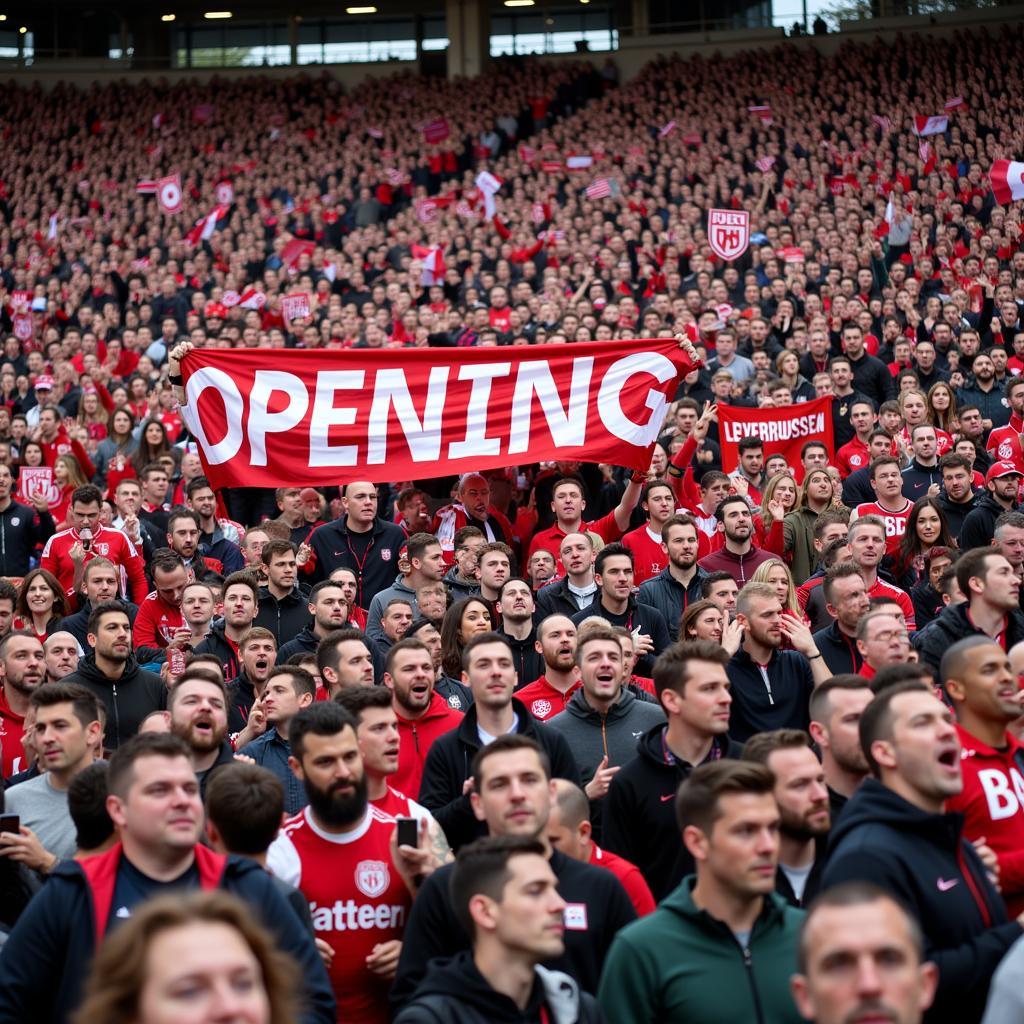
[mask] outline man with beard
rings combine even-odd
[[[160,677],[141,669],[133,656],[131,648],[131,628],[127,612],[120,602],[110,601],[97,604],[90,614],[87,637],[94,651],[82,658],[75,672],[65,677],[65,681],[82,684],[103,701],[107,712],[105,747],[111,751],[136,734],[141,723],[151,712],[163,710],[167,705],[167,691]]]
[[[106,809],[117,828],[118,840],[108,851],[85,859],[61,862],[19,920],[0,960],[0,1020],[52,1024],[69,1020],[79,1004],[94,952],[106,934],[143,902],[166,890],[220,889],[238,896],[272,935],[275,945],[298,961],[305,997],[301,1024],[333,1024],[337,1020],[329,982],[313,940],[270,878],[254,860],[216,854],[199,842],[205,816],[187,746],[177,737],[150,732],[127,741],[110,759]],[[54,955],[39,955],[44,948]]]
[[[295,654],[302,653],[315,653],[321,640],[330,633],[344,627],[349,621],[349,614],[350,607],[346,600],[342,584],[326,580],[314,585],[308,597],[308,610],[312,617],[312,623],[280,647],[279,654],[282,664]]]
[[[331,631],[316,647],[317,668],[328,694],[333,697],[341,690],[349,686],[362,685],[374,685],[375,674],[372,656],[364,636],[360,630],[351,627]]]
[[[270,629],[274,633],[278,646],[295,636],[311,622],[306,593],[297,583],[298,571],[295,546],[289,541],[275,539],[267,542],[262,548],[261,558],[264,565],[266,582],[260,589],[259,609],[254,623]]]
[[[661,545],[669,564],[657,575],[641,583],[638,593],[638,601],[656,608],[664,617],[672,640],[677,639],[680,621],[689,603],[701,600],[701,584],[708,574],[697,563],[699,547],[699,528],[690,515],[673,515],[665,521],[661,529]]]
[[[988,545],[992,539],[997,520],[1006,512],[1017,509],[1017,498],[1022,474],[1014,461],[1000,461],[992,464],[985,476],[986,493],[978,499],[973,510],[965,517],[958,540],[962,550]]]
[[[926,956],[938,966],[939,984],[935,1007],[925,1021],[977,1022],[981,1018],[992,973],[1008,949],[1021,936],[1024,914],[1010,921],[980,853],[991,859],[991,850],[977,850],[962,833],[962,817],[945,810],[945,801],[962,792],[961,747],[951,713],[930,688],[916,681],[894,684],[877,694],[864,711],[859,726],[860,739],[871,773],[850,800],[833,829],[823,875],[824,889],[849,881],[872,882],[903,903],[919,922],[925,937]]]
[[[391,693],[391,705],[397,720],[398,733],[401,739],[397,768],[390,780],[390,786],[404,795],[418,795],[426,759],[435,739],[459,726],[464,714],[450,706],[444,698],[434,690],[435,670],[430,651],[422,640],[412,637],[398,640],[388,653],[383,676],[383,684]]]
[[[593,537],[586,533],[569,533],[562,539],[558,553],[566,573],[560,579],[541,588],[536,594],[536,603],[539,615],[543,617],[559,613],[570,616],[590,605],[597,591],[597,585],[594,579],[593,565],[595,554]]]
[[[835,822],[839,813],[868,774],[868,765],[860,745],[858,730],[861,714],[874,695],[862,676],[845,674],[836,676],[815,688],[809,702],[810,725],[808,731],[820,751],[829,800],[831,821]]]
[[[255,740],[239,748],[239,755],[251,758],[259,765],[269,770],[280,779],[284,790],[284,809],[286,814],[294,814],[307,804],[304,788],[291,770],[289,763],[291,752],[288,736],[291,721],[298,712],[312,704],[316,693],[316,682],[310,673],[296,666],[281,666],[270,670],[262,689],[261,703],[266,726],[265,732]]]
[[[545,668],[541,676],[516,691],[516,696],[537,720],[546,721],[564,710],[570,699],[581,684],[575,659],[577,640],[577,627],[567,615],[553,614],[544,618],[537,629],[536,647],[543,659]]]
[[[78,611],[62,619],[58,626],[59,630],[70,632],[86,653],[91,649],[88,642],[88,621],[93,607],[101,603],[111,601],[119,601],[128,612],[130,620],[134,618],[138,610],[135,605],[121,599],[119,594],[120,578],[119,569],[108,559],[98,555],[86,563],[83,572],[82,588],[85,598],[84,602],[79,598],[80,606]]]
[[[171,688],[168,699],[171,733],[184,741],[189,748],[195,773],[200,785],[200,794],[204,797],[207,779],[215,768],[233,761],[233,749],[227,737],[227,690],[221,683],[203,675],[190,675],[186,673]]]
[[[807,907],[818,893],[828,833],[831,825],[826,781],[822,766],[813,752],[807,733],[798,730],[782,729],[754,735],[744,747],[743,760],[765,765],[774,776],[774,796],[780,812],[780,847],[775,889],[792,907]]]
[[[223,611],[223,622],[212,626],[208,635],[195,649],[196,654],[212,654],[218,657],[224,667],[225,678],[234,679],[240,673],[239,644],[252,625],[258,610],[258,586],[254,576],[243,571],[234,573],[224,581],[222,593]]]
[[[733,495],[720,501],[715,511],[719,531],[724,535],[723,547],[700,560],[700,567],[708,574],[719,571],[729,572],[740,588],[750,579],[758,566],[774,557],[771,553],[757,548],[753,543],[754,530],[751,510],[748,501],[739,495]]]
[[[940,459],[938,465],[942,476],[943,490],[938,499],[950,533],[954,537],[959,537],[966,517],[974,509],[981,492],[975,493],[972,483],[972,469],[971,464],[966,457],[956,452],[949,452]]]
[[[815,686],[826,681],[832,674],[816,647],[813,635],[805,624],[782,610],[781,602],[771,584],[749,583],[740,592],[737,604],[737,621],[744,631],[743,643],[726,668],[731,685],[732,701],[729,736],[743,744],[755,733],[778,728],[806,729],[808,722],[808,700]],[[782,650],[783,637],[788,639],[791,649]]]
[[[59,682],[72,673],[76,671],[79,659],[77,639],[69,632],[65,631],[56,631],[48,635],[44,645],[44,650],[46,665],[46,682]]]
[[[240,746],[255,738],[249,734],[242,735],[250,721],[254,706],[261,700],[267,678],[276,661],[276,640],[271,630],[254,625],[239,641],[239,653],[241,669],[237,676],[227,681],[228,697],[228,728],[232,735],[239,734]]]
[[[500,588],[499,609],[501,616],[501,633],[512,648],[519,686],[536,679],[543,669],[543,661],[536,648],[536,632],[534,626],[535,604],[533,594],[527,581],[519,577],[513,577],[506,580]]]
[[[137,653],[141,648],[165,651],[172,647],[180,649],[191,640],[192,630],[185,622],[182,614],[181,603],[184,590],[188,582],[188,571],[179,554],[166,549],[158,549],[149,567],[154,584],[154,589],[141,604],[133,625],[133,646]]]
[[[341,691],[334,700],[357,721],[357,736],[367,782],[369,802],[377,809],[395,818],[410,817],[426,822],[432,851],[438,866],[452,861],[452,852],[442,829],[428,810],[391,784],[400,766],[400,750],[404,745],[391,694],[384,686],[354,686]]]
[[[25,730],[25,717],[29,710],[31,694],[45,681],[45,656],[43,647],[36,637],[22,634],[8,634],[0,643],[0,672],[2,679],[0,690],[0,743],[2,747],[2,776],[7,779],[31,766],[24,762],[22,740]]]
[[[308,807],[285,821],[282,831],[268,851],[268,867],[273,874],[302,891],[309,903],[315,930],[334,950],[329,970],[336,997],[338,1020],[383,1024],[388,1020],[386,996],[396,969],[409,909],[420,883],[433,871],[434,859],[428,847],[426,824],[420,824],[419,847],[397,846],[395,820],[369,804],[367,780],[359,750],[356,721],[335,702],[320,702],[297,713],[290,726],[291,768],[306,790]]]
[[[413,622],[402,639],[416,638],[426,645],[430,653],[434,671],[434,689],[447,703],[453,709],[464,713],[473,702],[472,692],[461,682],[445,675],[442,666],[442,644],[439,629],[434,623],[424,617]]]

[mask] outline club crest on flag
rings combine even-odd
[[[159,178],[157,182],[157,197],[159,206],[163,212],[171,214],[179,212],[182,204],[182,195],[180,177],[177,173],[169,176]]]
[[[216,197],[218,204],[225,206],[229,206],[233,204],[234,198],[233,184],[228,181],[220,181],[216,187]]]
[[[749,211],[710,209],[708,219],[708,239],[713,252],[720,258],[727,261],[736,259],[744,253],[748,247],[750,238]]]

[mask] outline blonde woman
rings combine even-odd
[[[754,572],[751,581],[769,584],[774,588],[783,605],[782,610],[806,624],[810,621],[800,608],[796,595],[796,590],[790,570],[780,558],[774,558],[762,563]]]
[[[784,542],[783,521],[785,516],[797,508],[799,489],[795,478],[789,471],[777,474],[770,479],[762,494],[761,509],[760,514],[764,530],[759,532],[758,542],[761,547],[775,554],[782,555],[784,551]]]

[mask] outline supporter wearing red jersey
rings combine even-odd
[[[861,570],[869,598],[888,597],[901,607],[908,630],[914,631],[916,627],[913,603],[906,592],[878,577],[878,566],[885,552],[885,529],[879,517],[872,516],[857,521],[850,526],[848,536],[851,558]]]
[[[55,407],[49,406],[41,410],[39,416],[39,436],[38,440],[43,452],[43,464],[52,468],[60,455],[71,454],[77,458],[86,478],[91,479],[95,474],[96,470],[85,449],[79,441],[70,439],[59,417],[59,413]]]
[[[855,437],[837,451],[834,463],[838,469],[841,477],[845,479],[853,472],[868,466],[870,461],[869,438],[875,427],[876,415],[872,403],[865,399],[855,399],[850,407],[849,420],[855,432]]]
[[[123,532],[99,525],[101,497],[99,490],[94,485],[85,485],[74,492],[68,519],[72,527],[53,535],[44,547],[40,566],[56,576],[67,596],[74,597],[81,582],[81,571],[87,561],[99,555],[107,558],[121,569],[123,591],[127,579],[130,600],[141,605],[149,590],[142,557]]]
[[[1024,378],[1016,377],[1008,380],[1006,386],[1006,398],[1011,410],[1009,425],[992,428],[985,446],[995,459],[1002,461],[1012,461],[1020,472],[1024,473],[1024,453],[1021,442],[1021,434],[1024,429]]]
[[[589,800],[580,788],[567,780],[554,779],[555,797],[552,803],[546,833],[551,845],[573,859],[604,868],[616,876],[625,890],[639,917],[652,913],[656,906],[653,896],[639,869],[626,859],[599,847],[593,840]]]
[[[280,834],[268,851],[268,870],[300,890],[307,899],[317,936],[327,941],[334,953],[329,970],[337,1004],[337,1019],[348,1024],[387,1024],[387,993],[397,965],[403,935],[416,886],[413,878],[430,874],[434,865],[429,851],[395,845],[395,819],[370,805],[354,718],[334,702],[318,702],[298,713],[290,726],[291,765],[305,786],[310,805],[285,821]],[[426,829],[421,825],[421,846],[425,843]]]
[[[515,695],[537,720],[544,721],[560,713],[581,684],[575,661],[577,628],[569,617],[561,614],[552,614],[543,619],[537,629],[537,644],[545,663],[545,672],[537,679],[516,691]]]
[[[490,484],[484,476],[475,473],[465,475],[459,482],[458,501],[440,509],[434,517],[432,531],[437,537],[442,547],[446,565],[454,565],[454,539],[459,530],[470,524],[480,529],[488,542],[502,542],[515,549],[518,545],[518,539],[508,518],[490,504]]]
[[[883,521],[885,533],[887,554],[894,558],[897,554],[914,503],[902,495],[903,479],[899,460],[891,456],[882,456],[871,464],[871,485],[876,494],[876,501],[857,505],[850,520],[855,520],[864,516],[875,516]]]
[[[411,817],[426,824],[431,848],[438,864],[448,863],[452,858],[451,849],[439,824],[428,810],[391,784],[399,768],[401,747],[404,743],[390,693],[381,686],[355,686],[344,689],[333,699],[352,715],[357,724],[357,737],[367,783],[369,803],[376,809],[394,818]]]
[[[586,506],[582,484],[575,477],[566,477],[556,482],[552,490],[551,509],[555,516],[555,523],[550,527],[534,534],[528,549],[527,558],[537,549],[547,550],[558,559],[561,542],[569,533],[594,532],[607,543],[621,538],[628,527],[631,515],[640,497],[644,474],[634,474],[627,486],[617,507],[610,513],[598,520],[584,522],[583,517]]]
[[[181,601],[188,582],[188,576],[181,558],[173,552],[166,552],[155,555],[151,568],[155,589],[141,602],[132,630],[133,647],[137,651],[141,648],[167,648],[175,639],[180,629],[183,642],[190,640],[192,633],[191,627],[185,622],[181,608]]]
[[[391,705],[397,718],[397,726],[401,741],[396,770],[389,784],[403,794],[418,794],[425,760],[434,741],[460,724],[464,714],[451,706],[434,688],[435,670],[430,650],[422,640],[413,637],[398,640],[387,653],[383,681],[391,695]]]
[[[941,680],[956,709],[961,750],[962,791],[946,801],[946,809],[964,814],[964,836],[973,842],[982,839],[997,854],[1000,889],[1011,917],[1024,913],[1024,748],[1007,727],[1021,715],[1019,684],[1006,651],[996,642],[982,635],[960,640],[946,651],[940,664]]]
[[[634,553],[634,581],[637,586],[661,573],[668,565],[668,557],[662,542],[662,528],[667,520],[674,515],[676,506],[675,494],[671,484],[665,481],[652,481],[645,486],[641,496],[641,504],[648,517],[646,523],[624,535],[621,542]]]
[[[29,696],[46,680],[46,666],[43,646],[36,637],[9,633],[0,643],[0,662],[4,667],[3,681],[0,687],[0,752],[2,756],[2,777],[6,779],[32,766],[26,760],[23,747],[24,719],[29,707]]]

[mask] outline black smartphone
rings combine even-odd
[[[418,847],[418,822],[416,818],[399,817],[396,819],[397,825],[397,842],[399,846]]]
[[[20,834],[20,817],[16,814],[6,814],[0,814],[0,833],[9,833]]]

